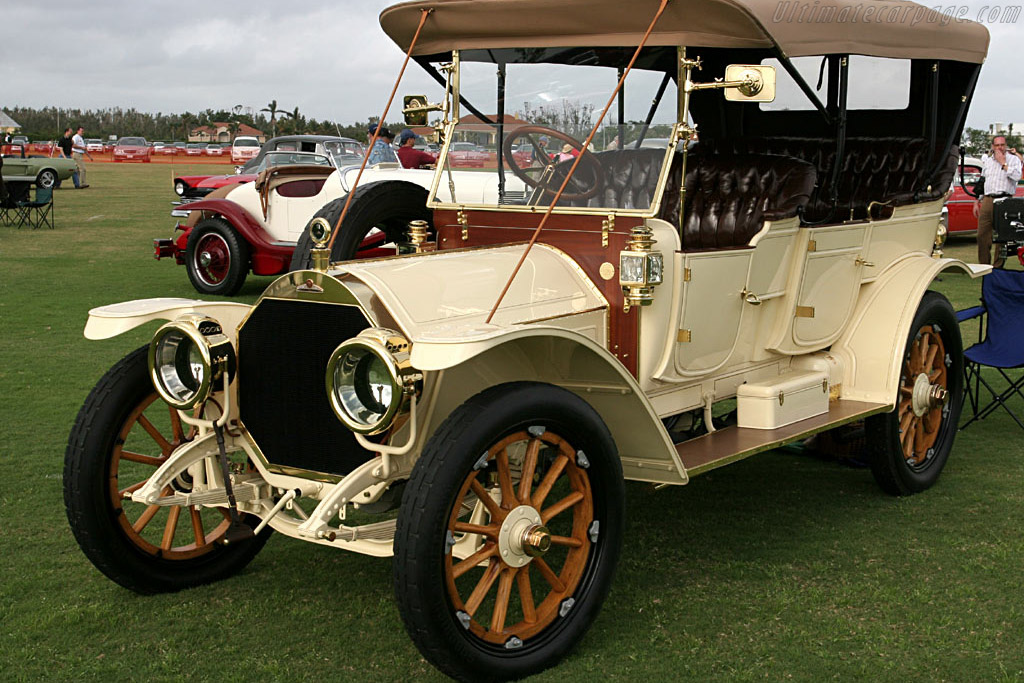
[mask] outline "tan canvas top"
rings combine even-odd
[[[951,20],[922,5],[904,0],[671,0],[647,44],[654,45],[742,48],[771,48],[774,40],[789,57],[843,53],[895,58],[927,58],[982,63],[988,48],[988,30],[978,22]],[[418,0],[385,8],[379,19],[384,30],[403,50],[407,50],[424,8],[434,9],[423,28],[414,55],[431,55],[458,49],[519,47],[637,46],[659,5],[658,0]]]

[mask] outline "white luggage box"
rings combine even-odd
[[[811,371],[786,373],[769,382],[740,385],[737,390],[737,410],[738,426],[742,428],[773,429],[826,413],[829,401],[828,373]]]

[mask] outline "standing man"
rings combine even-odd
[[[65,129],[63,137],[56,143],[61,152],[61,157],[70,159],[73,158],[73,149],[72,130],[70,127]],[[77,190],[80,186],[79,172],[77,170],[72,173],[72,179]],[[56,187],[60,187],[61,180],[58,180]]]
[[[991,154],[982,156],[982,171],[984,194],[974,205],[973,213],[978,219],[977,241],[979,262],[983,264],[991,264],[1000,269],[1005,261],[999,256],[999,247],[994,262],[992,258],[993,216],[993,198],[1008,196],[1014,196],[1017,182],[1022,178],[1022,163],[1015,150],[1008,150],[1005,136],[995,136],[992,141]]]
[[[73,157],[78,168],[78,181],[75,188],[82,189],[90,187],[86,182],[86,170],[83,159],[83,155],[87,156],[92,160],[91,154],[87,153],[85,140],[83,139],[84,128],[79,126],[76,133],[72,139],[73,153]]]
[[[397,155],[404,168],[411,168],[415,169],[428,167],[436,163],[436,156],[426,152],[414,149],[416,136],[414,132],[409,129],[404,129],[400,132],[399,139],[399,147]]]

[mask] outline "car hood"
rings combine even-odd
[[[348,262],[333,269],[331,274],[342,279],[354,277],[370,288],[411,341],[432,344],[464,344],[500,336],[517,327],[565,316],[607,308],[607,301],[597,288],[564,252],[538,243],[530,252],[490,324],[486,319],[524,251],[525,243],[488,248],[447,251],[367,261]]]

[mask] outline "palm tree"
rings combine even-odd
[[[183,130],[183,138],[187,143],[189,140],[190,129],[190,124],[194,122],[197,118],[190,112],[187,111],[180,116]]]
[[[296,106],[292,112],[283,112],[286,117],[290,119],[290,125],[293,133],[298,133],[303,122],[303,118],[299,112],[299,108]]]
[[[269,105],[259,111],[264,112],[268,112],[270,115],[270,121],[272,128],[272,137],[276,137],[276,116],[281,111],[278,107],[276,99],[267,104]]]

